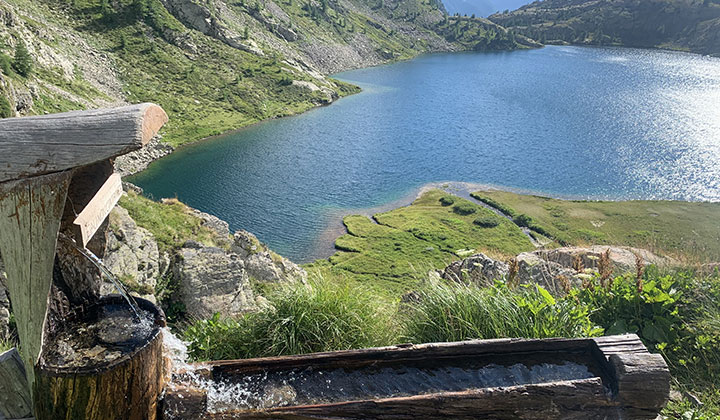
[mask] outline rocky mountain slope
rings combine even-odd
[[[330,79],[328,75],[339,71],[413,57],[422,52],[473,49],[503,49],[520,47],[505,29],[487,20],[462,21],[462,26],[472,29],[458,42],[457,29],[447,30],[454,22],[446,17],[442,4],[430,0],[164,0],[8,0],[0,3],[0,108],[5,116],[36,114],[148,101],[159,103],[170,114],[170,122],[165,128],[163,142],[176,145],[216,134],[261,120],[297,113],[357,91],[356,87]],[[18,43],[24,43],[32,58],[33,72],[24,76],[14,62]]]
[[[515,11],[490,16],[490,20],[520,33],[548,43],[564,43],[602,45],[618,45],[638,47],[654,47],[683,50],[710,55],[720,55],[720,0],[545,0],[527,5]]]

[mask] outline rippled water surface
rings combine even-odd
[[[426,183],[452,180],[494,185],[564,197],[668,199],[720,201],[720,59],[671,52],[613,48],[549,47],[539,50],[498,53],[433,54],[402,63],[342,73],[336,77],[362,86],[365,92],[299,116],[266,122],[216,139],[189,146],[156,163],[132,180],[156,197],[175,197],[230,222],[232,229],[248,229],[280,253],[299,261],[309,261],[327,251],[318,243],[332,241],[327,228],[339,226],[339,215],[358,209],[382,206],[407,196]]]

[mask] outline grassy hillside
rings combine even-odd
[[[555,239],[557,244],[585,245],[594,244],[626,245],[649,249],[658,253],[669,254],[685,262],[701,262],[717,260],[720,255],[720,224],[716,223],[720,216],[720,203],[709,203],[670,201],[568,201],[536,196],[523,195],[500,191],[473,192],[474,197],[491,205],[518,219],[522,219],[534,229],[542,232]]]
[[[177,145],[241,127],[260,120],[294,114],[358,91],[356,87],[330,79],[327,75],[338,71],[412,57],[422,52],[470,49],[510,49],[522,46],[507,37],[507,31],[486,19],[464,24],[469,29],[460,37],[447,35],[444,8],[433,0],[253,0],[235,1],[211,0],[200,2],[189,0],[38,0],[8,0],[0,5],[0,116],[39,114],[147,101],[159,103],[170,114],[170,121],[164,129],[164,141]],[[19,43],[25,43],[30,56],[31,72],[21,72],[14,62]]]
[[[544,42],[601,45],[616,45],[676,49],[711,55],[720,55],[720,1],[716,0],[546,0],[527,5],[515,11],[491,15],[489,19],[514,31]]]

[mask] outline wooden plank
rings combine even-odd
[[[68,171],[54,174],[36,177],[30,179],[0,184],[0,249],[6,269],[8,288],[13,305],[20,343],[20,352],[27,368],[28,383],[32,386],[34,379],[32,366],[37,362],[41,349],[54,261],[58,229],[72,172]]]
[[[32,401],[23,363],[17,350],[14,348],[0,354],[0,419],[17,419],[28,418],[32,416]]]
[[[85,247],[95,233],[102,224],[122,195],[123,191],[121,178],[119,174],[112,174],[106,181],[90,201],[73,222],[73,231],[76,242]]]
[[[360,367],[364,365],[376,364],[380,361],[387,362],[397,362],[430,358],[437,358],[475,356],[490,354],[547,352],[579,352],[590,349],[593,339],[566,339],[562,338],[544,339],[531,339],[510,338],[506,339],[470,340],[461,342],[439,343],[431,343],[415,345],[411,344],[385,347],[340,351],[251,359],[216,361],[199,364],[199,366],[211,366],[216,372],[245,373],[262,370],[288,369],[309,365],[320,367],[338,366],[347,367]]]
[[[168,117],[161,107],[154,104],[145,103],[118,108],[78,111],[41,116],[0,119],[0,182],[56,172],[89,164],[121,155],[139,149],[147,143],[167,121]]]

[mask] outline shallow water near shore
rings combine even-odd
[[[539,50],[498,53],[435,54],[400,63],[343,73],[337,78],[360,85],[364,92],[298,116],[265,122],[240,131],[180,149],[130,180],[156,198],[175,196],[190,205],[229,221],[231,228],[251,231],[276,251],[300,263],[330,255],[333,239],[342,232],[341,215],[380,211],[409,203],[425,184],[446,180],[456,180],[560,197],[607,199],[663,199],[720,201],[720,59],[675,52],[615,48],[549,47]]]

